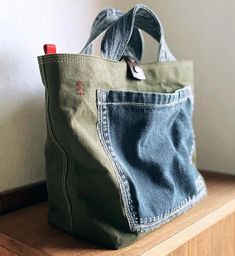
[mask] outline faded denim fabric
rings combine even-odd
[[[94,20],[91,31],[90,36],[82,51],[81,50],[81,54],[92,54],[92,42],[98,37],[106,30],[122,17],[124,14],[121,10],[117,10],[112,8],[110,8],[101,11]],[[124,51],[123,55],[130,56],[134,58],[138,61],[140,61],[142,56],[143,46],[143,39],[140,31],[138,28],[134,28],[127,46]],[[101,52],[102,56],[107,58],[108,59],[113,59],[114,53],[110,52],[108,56],[106,51],[109,47],[106,45],[109,40],[115,41],[116,35],[109,35],[107,30],[101,42]]]
[[[121,11],[113,9],[114,8],[104,10],[97,15],[92,27],[91,35],[81,52],[81,54],[90,54],[92,42],[101,34],[106,30],[107,30],[103,38],[101,48],[103,57],[110,60],[119,61],[123,55],[131,56],[135,56],[138,61],[141,61],[142,51],[142,43],[141,36],[138,29],[142,29],[149,34],[160,43],[158,59],[159,62],[170,61],[175,61],[175,58],[170,51],[165,41],[163,28],[157,16],[145,5],[139,4],[124,15]]]
[[[105,53],[105,58],[110,59],[117,61],[121,59],[130,39],[133,29],[137,28],[141,29],[151,35],[154,39],[160,43],[159,49],[158,60],[159,62],[170,61],[175,61],[175,58],[170,51],[165,41],[163,28],[160,21],[156,15],[145,5],[141,4],[137,5],[123,16],[109,28],[104,37],[107,42],[106,44],[103,44],[103,50]]]
[[[205,193],[205,186],[202,178],[196,169],[192,161],[192,156],[194,149],[194,137],[192,125],[192,110],[193,98],[190,86],[171,93],[149,93],[128,91],[98,90],[97,95],[97,100],[99,115],[98,128],[103,145],[107,150],[122,184],[122,195],[129,219],[129,223],[133,231],[147,231],[157,227],[190,208],[192,204],[200,200]]]

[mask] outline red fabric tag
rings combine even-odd
[[[45,44],[43,48],[44,48],[44,52],[46,55],[49,54],[56,54],[56,45],[52,44]]]

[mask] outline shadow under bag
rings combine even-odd
[[[38,57],[41,75],[46,89],[46,108],[47,138],[45,147],[46,159],[46,168],[49,202],[49,222],[69,233],[84,239],[113,248],[118,248],[126,246],[144,235],[188,210],[206,194],[205,182],[195,165],[195,143],[192,123],[193,101],[193,68],[191,62],[175,60],[165,42],[162,26],[157,16],[145,5],[138,5],[125,14],[116,9],[106,9],[100,12],[94,21],[89,39],[80,54],[48,54]],[[140,64],[143,47],[140,29],[145,31],[160,43],[157,63]],[[91,55],[92,42],[105,31],[101,45],[102,57]]]

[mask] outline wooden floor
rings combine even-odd
[[[201,202],[190,211],[158,229],[148,235],[130,246],[120,250],[109,250],[73,237],[63,232],[52,226],[47,224],[47,203],[43,203],[7,214],[0,217],[0,256],[16,255],[29,256],[40,255],[73,256],[77,255],[82,256],[135,256],[144,255],[159,256],[169,255],[174,256],[178,255],[183,256],[235,256],[235,177],[207,173],[205,176],[208,187],[209,195]]]

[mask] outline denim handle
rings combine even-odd
[[[170,51],[165,41],[163,28],[160,21],[155,13],[146,6],[141,4],[138,4],[132,9],[115,22],[113,26],[108,29],[103,39],[106,43],[102,45],[102,50],[105,54],[104,57],[115,61],[119,61],[125,53],[125,49],[126,49],[132,35],[134,28],[138,28],[143,30],[152,36],[156,40],[160,43],[158,59],[159,62],[168,61],[175,61],[175,58]]]
[[[92,52],[92,43],[97,37],[114,24],[124,15],[122,11],[111,8],[102,11],[98,14],[93,23],[89,39],[88,40],[81,52],[81,54],[91,54]],[[124,51],[124,54],[133,57],[139,61],[141,60],[143,48],[143,41],[141,33],[138,28],[134,28],[130,39]],[[111,40],[105,35],[104,38],[108,40],[102,40],[101,47],[102,57],[107,56],[107,53],[104,51],[108,48],[106,44]],[[111,52],[113,51],[109,51],[108,55],[108,59],[113,59],[114,53]]]

